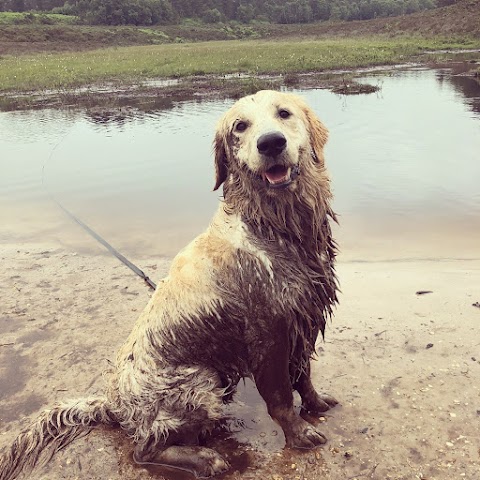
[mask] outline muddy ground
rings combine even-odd
[[[422,479],[427,480],[480,479],[480,307],[480,258],[458,260],[343,261],[341,256],[338,269],[343,291],[335,317],[328,327],[325,341],[318,342],[318,358],[313,367],[314,385],[338,398],[341,404],[315,421],[330,441],[316,451],[298,452],[283,449],[283,434],[268,416],[263,403],[251,382],[241,386],[235,402],[227,408],[228,431],[218,432],[207,442],[222,451],[233,466],[224,479],[312,480],[317,479]],[[102,374],[151,294],[147,287],[116,259],[102,253],[79,253],[57,243],[2,243],[0,253],[0,447],[5,446],[45,408],[58,400],[101,393],[103,384]],[[104,480],[189,479],[188,475],[136,466],[131,459],[132,443],[118,430],[99,428],[59,453],[52,462],[29,477],[41,480],[100,479]],[[156,281],[166,274],[170,258],[133,258]]]

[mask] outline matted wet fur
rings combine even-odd
[[[11,480],[49,457],[97,424],[119,424],[136,443],[135,457],[138,462],[154,462],[192,471],[197,477],[207,477],[225,471],[229,464],[215,451],[198,445],[198,437],[209,430],[221,418],[223,401],[231,397],[241,377],[253,378],[271,416],[282,427],[288,447],[312,448],[325,442],[325,437],[314,427],[300,417],[293,409],[293,389],[300,393],[304,409],[321,413],[337,403],[333,397],[316,393],[310,379],[310,362],[319,332],[323,332],[336,300],[337,285],[334,270],[335,249],[329,223],[335,217],[330,207],[331,194],[323,154],[328,132],[315,115],[299,97],[284,93],[263,91],[238,101],[220,120],[215,139],[216,190],[223,184],[224,198],[209,228],[176,256],[167,277],[162,280],[120,351],[110,374],[105,396],[72,401],[58,405],[46,412],[3,453],[0,459],[0,480]]]

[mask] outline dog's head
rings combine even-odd
[[[323,168],[323,148],[328,138],[328,131],[313,112],[300,97],[286,93],[266,90],[240,99],[226,112],[219,122],[214,143],[216,174],[215,190],[237,174],[243,174],[253,181],[258,189],[264,189],[272,195],[281,190],[295,190],[295,184],[314,167]]]

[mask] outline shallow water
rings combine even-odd
[[[110,114],[72,110],[43,110],[0,113],[0,212],[3,226],[0,241],[56,240],[76,250],[102,249],[62,213],[49,196],[48,192],[127,256],[172,255],[207,225],[218,203],[219,194],[213,191],[212,141],[216,120],[234,101],[176,101],[169,109],[144,112],[132,108]],[[381,85],[378,94],[345,97],[320,89],[300,91],[331,131],[326,151],[327,163],[332,177],[336,210],[341,218],[337,233],[344,260],[370,260],[374,259],[476,257],[480,256],[480,84],[472,78],[451,76],[438,71],[418,70],[364,78],[366,82]]]

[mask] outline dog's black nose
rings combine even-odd
[[[270,156],[274,156],[279,154],[286,148],[287,140],[284,135],[280,132],[271,132],[260,136],[257,141],[257,148],[259,152],[264,155]]]

